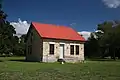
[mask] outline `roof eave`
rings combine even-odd
[[[71,41],[75,41],[86,42],[85,40],[76,40],[70,39],[66,39],[54,38],[42,37],[44,39],[50,39],[61,40]]]

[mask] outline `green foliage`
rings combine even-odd
[[[3,55],[4,54],[9,56],[9,54],[13,53],[15,55],[24,55],[25,45],[24,41],[25,35],[22,35],[19,39],[17,36],[13,36],[16,34],[15,28],[11,25],[10,24],[7,20],[6,22],[6,17],[7,17],[5,13],[2,11],[0,11],[0,17],[1,15],[0,20],[0,54]]]
[[[0,25],[0,53],[2,54],[3,53],[8,54],[12,52],[13,45],[13,41],[12,41],[14,38],[13,34],[15,34],[15,31],[13,26],[11,26],[9,22],[5,21],[4,22],[6,23],[1,22]]]
[[[120,50],[119,51],[120,47],[120,36],[119,38],[120,32],[120,21],[108,21],[107,23],[107,21],[101,24],[98,24],[98,26],[97,30],[99,30],[103,31],[103,33],[97,32],[95,32],[95,34],[97,37],[98,38],[92,37],[90,37],[88,44],[90,44],[91,45],[85,45],[91,48],[90,49],[90,50],[92,49],[96,49],[94,50],[96,53],[96,55],[100,57],[111,56],[111,58],[115,59],[115,57],[120,57],[120,52],[119,54]],[[91,51],[88,53],[91,55],[92,55]],[[89,46],[92,45],[94,46]]]
[[[17,36],[13,36],[15,37],[15,42],[14,40],[15,44],[14,42],[13,54],[17,56],[24,56],[25,54],[25,39],[26,35],[25,34],[23,35],[19,38]]]
[[[85,56],[92,57],[98,56],[99,47],[98,40],[94,38],[94,34],[93,36],[94,33],[91,33],[91,35],[87,42],[85,44]]]

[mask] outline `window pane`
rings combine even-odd
[[[31,32],[31,44],[33,40],[33,32]]]
[[[28,47],[28,54],[32,54],[32,46],[30,44]]]
[[[74,45],[70,45],[70,54],[73,55],[74,55]]]
[[[54,54],[54,44],[50,44],[50,54]]]
[[[32,54],[32,46],[30,46],[30,54]]]
[[[76,55],[79,55],[79,47],[80,46],[76,45]]]

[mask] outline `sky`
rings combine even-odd
[[[19,31],[20,28],[24,29],[23,33],[26,29],[27,29],[29,25],[32,21],[35,22],[45,23],[52,24],[68,26],[72,27],[74,29],[79,32],[84,31],[93,31],[97,28],[97,24],[101,23],[107,20],[119,20],[120,18],[120,0],[3,0],[3,9],[8,15],[7,21],[8,20],[17,28],[19,32],[22,32],[22,30]],[[20,25],[23,25],[25,22],[25,25],[21,27]]]

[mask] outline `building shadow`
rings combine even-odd
[[[9,61],[21,62],[40,62],[38,61],[30,61],[23,59],[10,59]]]
[[[7,61],[12,61],[23,62],[28,62],[26,60],[22,59],[11,59]]]

